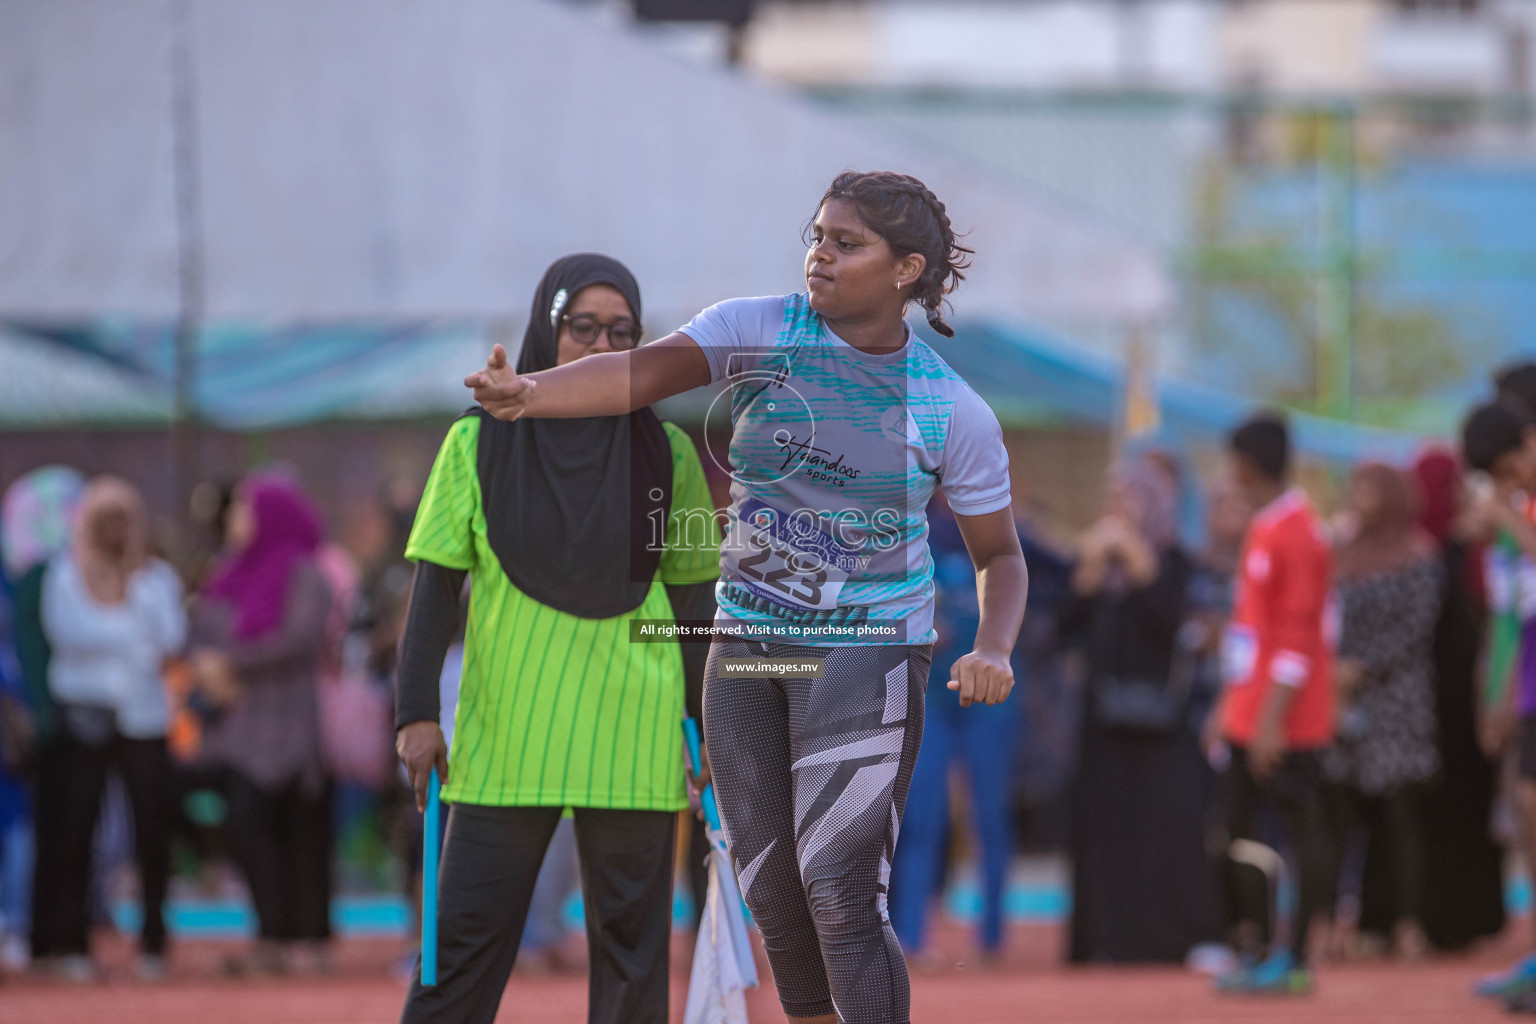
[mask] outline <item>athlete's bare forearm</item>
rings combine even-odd
[[[525,376],[518,376],[505,367],[505,358],[496,351],[486,368],[469,376],[464,383],[473,389],[475,400],[496,417],[511,420],[526,416],[537,418],[568,418],[622,415],[710,382],[708,362],[699,346],[689,337],[679,333],[632,351],[598,354]]]
[[[1028,589],[1028,571],[1010,509],[1000,511],[978,516],[956,515],[956,521],[976,569],[980,617],[975,644],[976,650],[1008,658],[1015,644],[1024,618]]]

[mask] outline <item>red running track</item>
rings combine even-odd
[[[1058,966],[1056,929],[1038,926],[1015,926],[1002,963],[981,965],[965,961],[968,938],[957,928],[945,928],[939,937],[940,966],[913,978],[914,1024],[1105,1024],[1111,1022],[1335,1022],[1358,1024],[1462,1024],[1509,1019],[1496,1007],[1472,1000],[1468,988],[1478,975],[1504,965],[1518,953],[1523,924],[1504,940],[1468,956],[1411,965],[1382,964],[1324,967],[1316,995],[1305,999],[1235,999],[1215,997],[1203,980],[1178,969],[1069,969]],[[108,966],[107,981],[79,987],[15,976],[0,980],[0,1023],[15,1024],[392,1024],[397,1021],[404,989],[389,973],[400,949],[389,941],[350,941],[340,946],[333,977],[234,982],[210,976],[230,945],[188,942],[175,950],[170,981],[152,985],[131,980],[129,945],[109,934],[98,941],[98,958]],[[503,1000],[498,1024],[579,1024],[585,1020],[586,979],[579,973],[554,976],[514,976]],[[674,957],[673,1019],[680,1022],[686,991],[687,942],[680,936]],[[748,998],[753,1024],[779,1024],[783,1019],[768,985]]]

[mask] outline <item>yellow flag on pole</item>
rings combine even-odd
[[[1155,369],[1143,330],[1138,326],[1132,330],[1125,347],[1124,400],[1121,421],[1123,439],[1131,439],[1147,435],[1156,431],[1161,423]]]

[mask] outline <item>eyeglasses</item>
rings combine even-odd
[[[609,323],[602,322],[593,316],[583,314],[574,316],[565,316],[561,318],[568,328],[572,339],[583,346],[593,345],[605,330],[608,335],[611,347],[615,350],[628,350],[638,345],[642,334],[640,326],[627,319],[622,319]]]

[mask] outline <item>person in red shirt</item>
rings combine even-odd
[[[1333,664],[1327,625],[1331,574],[1329,546],[1320,519],[1302,490],[1290,486],[1290,445],[1286,423],[1273,415],[1259,415],[1238,428],[1228,440],[1234,480],[1258,512],[1249,527],[1239,565],[1234,614],[1223,641],[1222,659],[1227,688],[1213,722],[1230,751],[1224,814],[1228,843],[1229,908],[1244,966],[1217,981],[1224,991],[1306,993],[1312,985],[1307,958],[1308,935],[1314,915],[1326,909],[1331,867],[1320,793],[1320,753],[1335,733]],[[1257,840],[1256,817],[1263,802],[1273,803],[1292,855],[1297,896],[1288,944],[1260,962],[1280,857]],[[1265,872],[1253,885],[1255,867]]]

